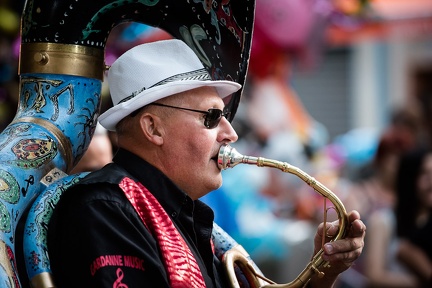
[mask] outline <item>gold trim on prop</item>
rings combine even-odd
[[[19,64],[19,69],[18,74],[29,73],[62,74],[98,79],[103,81],[103,75],[105,67],[104,60],[104,50],[100,48],[96,48],[79,45],[50,43],[22,43]]]
[[[34,288],[55,288],[55,285],[51,273],[47,272],[42,272],[42,273],[35,275],[31,280],[31,287]]]
[[[70,170],[73,164],[73,158],[72,147],[70,142],[67,138],[53,123],[46,120],[40,118],[30,117],[22,117],[24,118],[19,118],[13,121],[11,124],[19,123],[23,122],[32,123],[39,125],[51,132],[55,137],[58,143],[58,147],[60,152],[63,156],[65,160],[66,164],[66,171]]]

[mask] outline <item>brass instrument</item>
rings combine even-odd
[[[270,167],[279,169],[285,172],[293,174],[299,177],[321,195],[331,201],[337,213],[339,221],[339,229],[337,234],[330,240],[333,241],[344,238],[347,230],[348,217],[344,206],[337,196],[322,184],[302,170],[287,163],[275,160],[272,160],[261,157],[244,156],[228,145],[224,145],[219,149],[218,160],[218,166],[222,169],[231,168],[241,163],[256,165],[259,167]],[[286,284],[277,284],[266,278],[254,268],[254,264],[248,259],[248,255],[244,253],[244,249],[240,246],[236,246],[226,252],[223,258],[223,262],[230,282],[234,288],[240,288],[234,268],[236,264],[245,275],[251,287],[283,287],[287,288],[300,287],[304,287],[315,273],[319,277],[323,277],[324,273],[320,268],[329,266],[329,262],[322,259],[323,249],[314,255],[312,259],[298,277],[291,282]],[[325,210],[324,222],[326,222],[327,213]]]

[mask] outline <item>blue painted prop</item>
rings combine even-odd
[[[23,244],[24,252],[23,252],[26,270],[29,279],[32,279],[39,274],[43,273],[47,273],[51,274],[51,269],[48,254],[47,240],[48,226],[49,221],[51,218],[54,208],[57,204],[63,192],[75,184],[81,179],[89,173],[81,173],[64,177],[52,183],[37,197],[32,206],[27,217],[24,232]]]
[[[54,169],[67,173],[74,167],[86,150],[93,135],[100,111],[101,83],[103,79],[105,46],[111,29],[123,22],[137,22],[160,28],[188,44],[196,53],[214,79],[230,79],[244,85],[250,52],[255,4],[255,0],[125,0],[119,1],[27,0],[22,17],[20,65],[20,86],[19,105],[15,118],[0,135],[0,287],[21,287],[15,259],[15,234],[17,223],[45,187],[40,182]],[[233,119],[239,103],[242,90],[234,94],[228,105]]]

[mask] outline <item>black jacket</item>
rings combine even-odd
[[[212,251],[210,241],[214,216],[213,211],[199,200],[193,201],[164,175],[158,170],[143,160],[128,151],[120,150],[116,155],[113,162],[100,170],[90,174],[62,195],[49,224],[48,235],[48,243],[51,266],[57,287],[63,288],[72,287],[129,287],[169,287],[169,282],[160,253],[157,241],[143,223],[118,184],[126,176],[144,185],[155,197],[167,213],[194,255],[205,281],[207,287],[227,287],[223,284],[225,279],[221,264]]]

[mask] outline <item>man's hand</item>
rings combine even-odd
[[[324,247],[323,246],[324,252],[322,258],[330,263],[330,267],[323,268],[319,269],[326,274],[323,279],[318,279],[318,277],[313,277],[311,281],[311,287],[331,287],[338,275],[352,266],[354,261],[361,255],[364,245],[364,240],[366,229],[365,224],[360,219],[360,214],[354,210],[348,214],[347,233],[345,238],[332,242],[327,242],[338,233],[339,224],[338,221],[328,223],[327,222],[325,232],[323,223],[320,224],[314,239],[315,250],[314,255],[322,248],[322,238],[324,234],[326,237]]]

